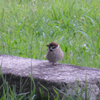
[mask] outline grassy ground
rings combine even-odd
[[[62,63],[75,64],[73,65],[86,66],[100,68],[100,63],[99,65],[100,57],[100,46],[99,48],[100,42],[100,12],[100,8],[99,10],[100,4],[100,0],[95,0],[97,1],[91,0],[51,0],[0,0],[0,5],[1,3],[0,10],[0,54],[6,54],[32,58],[37,59],[45,59],[44,56],[46,53],[47,49],[46,44],[47,44],[53,41],[59,43],[64,53],[64,58],[62,62]]]

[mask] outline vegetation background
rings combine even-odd
[[[99,10],[100,4],[100,0],[48,0],[0,0],[0,54],[14,55],[16,56],[27,57],[35,59],[45,59],[44,55],[46,54],[47,50],[47,49],[46,45],[51,42],[53,41],[58,43],[61,47],[64,53],[64,58],[62,62],[63,63],[73,64],[75,65],[93,67],[100,68],[100,62],[99,64],[100,58],[100,8]]]
[[[100,15],[100,0],[0,0],[0,54],[14,55],[15,56],[26,57],[36,59],[45,59],[44,55],[46,54],[47,50],[47,49],[46,45],[51,42],[53,41],[58,43],[61,47],[64,53],[64,58],[62,62],[62,63],[75,64],[73,65],[86,66],[91,67],[100,68]],[[0,95],[2,97],[0,100],[13,100],[13,98],[16,98],[15,90],[11,91],[10,86],[6,84],[4,80],[3,80],[5,85],[4,90],[4,96]],[[24,95],[19,99],[18,98],[14,100],[22,100],[21,98],[25,99]],[[9,94],[9,88],[11,92]],[[32,99],[35,95],[34,94],[33,97],[31,95]],[[6,99],[10,97],[11,99]],[[0,88],[2,87],[1,85]],[[33,93],[36,91],[32,92]],[[54,99],[57,100],[59,99]],[[68,99],[71,100],[73,99]]]

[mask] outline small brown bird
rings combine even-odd
[[[63,53],[60,47],[57,43],[53,42],[52,42],[47,45],[48,49],[46,56],[46,59],[50,62],[54,64],[52,65],[57,65],[55,64],[59,59],[61,61],[63,57]]]

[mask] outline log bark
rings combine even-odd
[[[67,88],[67,90],[68,94],[72,96],[74,98],[75,96],[79,94],[75,91],[75,89],[80,93],[82,89],[84,90],[82,93],[82,100],[85,100],[86,98],[86,94],[85,94],[87,91],[87,98],[89,98],[89,100],[95,100],[100,99],[100,69],[85,67],[73,65],[59,63],[58,62],[56,66],[52,65],[52,64],[45,60],[39,60],[27,58],[18,57],[16,56],[4,55],[0,55],[0,61],[1,71],[5,79],[5,76],[7,81],[10,84],[15,84],[17,85],[17,89],[20,89],[20,83],[22,82],[26,82],[24,88],[23,92],[27,91],[30,89],[30,85],[31,81],[30,77],[31,75],[34,80],[37,88],[39,91],[39,87],[43,88],[40,86],[42,85],[47,88],[50,93],[55,93],[53,89],[57,89],[61,98],[66,98],[68,97],[61,92],[63,92],[65,93]],[[50,94],[50,98],[53,98],[51,94]],[[0,83],[1,84],[2,84],[2,80]],[[86,88],[87,86],[87,90],[85,90]],[[19,79],[22,78],[22,80]],[[44,90],[45,94],[47,91],[45,92]]]

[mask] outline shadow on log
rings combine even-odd
[[[87,98],[89,98],[89,100],[100,100],[100,69],[85,67],[77,66],[73,65],[63,64],[58,63],[57,66],[53,66],[52,64],[47,61],[43,60],[38,60],[27,58],[18,57],[14,56],[4,55],[0,55],[1,72],[2,72],[4,78],[8,83],[11,86],[16,85],[16,89],[19,93],[21,88],[21,84],[24,84],[22,88],[22,92],[26,92],[31,90],[31,80],[30,75],[34,80],[36,86],[37,92],[38,94],[39,92],[39,87],[43,88],[42,85],[47,88],[50,93],[50,99],[51,100],[53,100],[53,96],[51,94],[53,94],[55,95],[54,89],[56,89],[58,91],[61,98],[67,98],[67,96],[62,93],[65,93],[67,88],[67,93],[73,97],[73,98],[77,96],[77,93],[78,92],[80,93],[78,94],[82,93],[82,98],[80,99],[85,100],[86,98],[86,93],[84,92],[87,92]],[[1,86],[3,82],[2,78],[0,78],[0,86]],[[44,93],[46,94],[47,92],[44,88]],[[34,89],[34,85],[33,83],[33,87]],[[78,90],[76,92],[75,90]],[[86,89],[87,86],[87,91]],[[1,89],[0,91],[2,91]],[[85,91],[82,91],[83,90]]]

